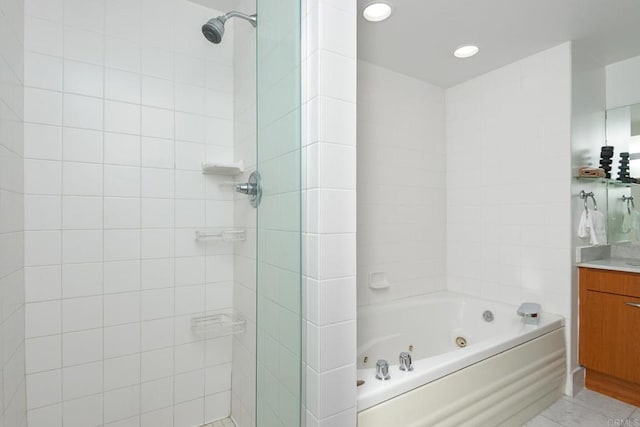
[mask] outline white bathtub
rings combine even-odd
[[[397,426],[445,425],[449,423],[433,417],[432,409],[428,414],[420,414],[420,408],[407,408],[403,403],[404,396],[429,392],[416,401],[421,402],[426,398],[435,401],[447,391],[438,389],[438,383],[446,384],[453,381],[465,390],[453,390],[454,395],[462,402],[467,394],[476,402],[485,394],[494,394],[487,401],[488,408],[476,405],[483,414],[493,407],[501,392],[510,389],[510,384],[520,391],[529,386],[535,386],[529,394],[539,401],[551,392],[557,397],[561,391],[565,370],[564,360],[563,317],[543,312],[538,326],[526,325],[516,313],[518,307],[446,292],[380,305],[360,308],[358,315],[358,379],[366,382],[358,388],[359,426],[384,425],[384,414],[390,411],[418,411]],[[390,379],[384,382],[375,378],[375,364],[378,359],[386,359],[390,365]],[[402,351],[411,351],[414,370],[409,372],[399,371],[398,356]],[[470,416],[447,400],[450,410],[443,412],[446,420],[452,421],[451,414]],[[466,338],[467,346],[460,349],[456,344],[456,337]],[[483,312],[492,311],[494,321],[488,322],[483,319]],[[519,353],[512,351],[526,343],[531,343]],[[529,407],[531,402],[520,399],[516,403]],[[486,374],[483,370],[491,370],[488,380],[479,380]],[[481,360],[492,364],[482,368]],[[500,360],[487,361],[500,354]],[[472,377],[472,364],[477,372]],[[390,420],[401,422],[394,415]],[[501,401],[506,402],[510,396],[505,396]],[[467,369],[471,376],[464,378]]]

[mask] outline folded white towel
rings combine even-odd
[[[588,211],[584,210],[581,216],[578,229],[578,236],[581,238],[589,238],[589,242],[591,245],[606,244],[607,240],[606,233],[606,222],[604,214],[595,210]]]

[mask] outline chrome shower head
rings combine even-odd
[[[233,11],[226,14],[210,19],[207,23],[202,26],[202,31],[207,40],[215,44],[219,44],[223,37],[225,29],[225,23],[229,18],[236,17],[246,20],[255,28],[257,24],[257,14],[247,15],[239,12]]]
[[[207,40],[215,44],[219,44],[221,41],[224,34],[225,28],[224,24],[227,19],[223,16],[219,16],[211,19],[206,23],[202,26],[202,30],[203,34]]]

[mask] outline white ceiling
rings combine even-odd
[[[591,52],[595,60],[604,65],[640,54],[640,0],[387,0],[395,8],[389,20],[378,23],[367,23],[361,16],[362,7],[373,0],[358,0],[359,7],[358,32],[358,58],[446,88],[533,54],[570,40],[579,42]],[[481,53],[472,58],[462,60],[452,57],[452,50],[466,43],[478,44]]]

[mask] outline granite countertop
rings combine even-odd
[[[608,258],[602,259],[578,263],[577,266],[580,267],[627,272],[636,273],[640,273],[640,259],[622,258]]]

